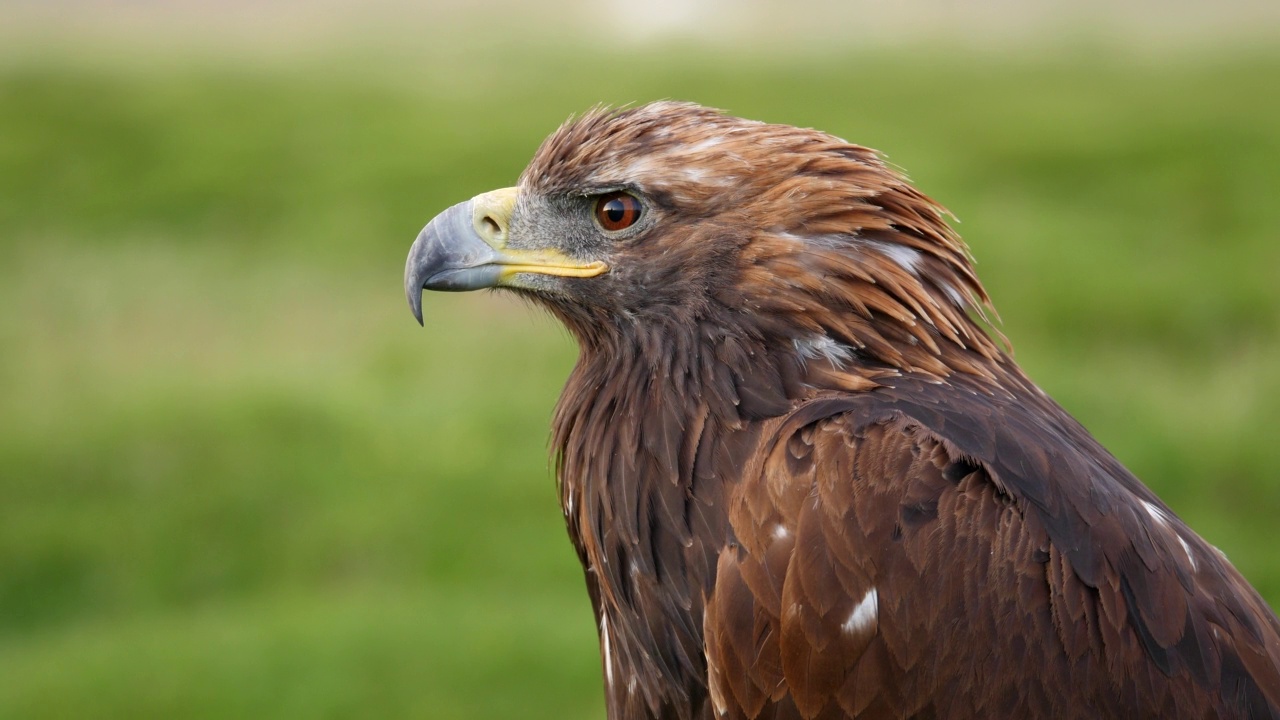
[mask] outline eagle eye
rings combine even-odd
[[[643,206],[637,198],[625,192],[615,191],[600,196],[596,199],[594,213],[597,222],[603,230],[614,232],[623,230],[632,226],[640,219],[643,211]]]

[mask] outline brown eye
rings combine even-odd
[[[643,207],[639,200],[629,194],[620,191],[606,194],[597,198],[595,206],[595,217],[602,228],[607,231],[619,231],[632,226],[638,221],[642,213]]]

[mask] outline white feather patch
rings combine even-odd
[[[649,156],[642,156],[618,167],[608,176],[612,176],[615,172],[618,177],[633,181],[637,179],[652,176],[667,169],[656,164]]]
[[[918,276],[921,257],[919,251],[906,246],[890,243],[869,240],[864,242],[867,246],[894,262],[910,274]]]
[[[1141,504],[1157,523],[1164,527],[1169,527],[1169,517],[1162,509],[1152,503],[1144,500],[1140,500]]]
[[[613,667],[611,653],[611,644],[608,626],[607,615],[602,613],[600,624],[605,666],[606,680],[609,687],[612,688],[613,684]]]
[[[848,234],[834,233],[811,235],[797,235],[793,233],[778,233],[777,237],[789,240],[794,242],[807,244],[826,249],[840,249],[847,248],[853,240],[853,236]]]
[[[849,347],[840,343],[825,335],[814,335],[806,338],[796,338],[793,342],[794,347],[801,356],[807,359],[823,358],[836,366],[842,365],[850,360],[853,354]]]
[[[1190,563],[1193,572],[1198,572],[1197,564],[1189,544],[1179,535],[1177,538],[1183,549]]]
[[[873,587],[855,607],[846,622],[842,624],[842,629],[849,634],[857,633],[867,629],[876,621],[878,613],[878,591]]]
[[[939,285],[948,298],[957,306],[964,307],[969,304],[968,298],[959,290],[948,283],[942,282]]]
[[[723,138],[714,136],[703,139],[684,148],[684,152],[693,154],[705,151],[715,147],[723,143]]]

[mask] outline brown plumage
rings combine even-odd
[[[870,151],[816,131],[740,120],[691,104],[666,102],[621,111],[598,109],[562,127],[543,143],[515,189],[488,194],[451,208],[425,228],[410,254],[405,287],[420,319],[420,290],[507,287],[544,305],[574,333],[582,351],[555,412],[554,440],[564,517],[582,562],[598,624],[609,718],[1280,718],[1280,621],[1220,552],[1202,540],[1028,378],[984,329],[990,305],[963,244],[936,205]]]

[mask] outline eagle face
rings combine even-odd
[[[404,289],[420,323],[422,290],[508,289],[548,307],[575,335],[583,349],[555,410],[553,447],[566,525],[581,560],[599,633],[608,715],[611,719],[1070,718],[1280,718],[1280,621],[1244,578],[1025,375],[984,327],[989,301],[942,209],[867,149],[817,131],[737,119],[692,104],[664,102],[623,110],[596,109],[556,130],[540,147],[515,187],[486,193],[447,209],[425,227],[409,251]]]
[[[752,239],[738,220],[748,209],[749,199],[767,189],[770,176],[750,172],[741,153],[751,145],[751,129],[762,124],[730,118],[704,108],[676,103],[662,103],[619,113],[596,111],[547,138],[515,188],[482,195],[448,210],[422,230],[406,272],[406,290],[417,314],[421,313],[418,296],[422,289],[467,290],[490,286],[514,290],[550,307],[581,339],[637,323],[662,322],[705,316],[716,287],[734,283],[738,251]]]

